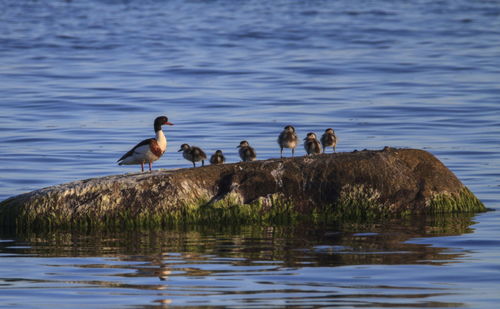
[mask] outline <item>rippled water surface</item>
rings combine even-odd
[[[457,217],[383,224],[333,226],[312,228],[300,225],[289,227],[182,228],[158,232],[105,233],[86,235],[66,233],[28,234],[11,236],[4,234],[0,247],[0,258],[5,266],[0,269],[1,282],[0,295],[5,306],[38,308],[46,306],[132,307],[193,306],[267,307],[271,306],[382,307],[461,307],[487,305],[496,306],[492,302],[498,291],[498,262],[487,248],[500,245],[500,240],[490,241],[480,232],[472,234],[470,216]],[[483,214],[479,219],[486,221],[478,228],[492,232],[491,218]]]
[[[500,1],[343,1],[206,1],[154,0],[23,1],[5,0],[0,4],[0,200],[28,191],[73,180],[137,171],[138,166],[116,166],[116,160],[138,141],[153,136],[152,121],[157,116],[166,114],[175,125],[166,129],[169,147],[165,155],[153,167],[166,169],[190,166],[176,151],[182,143],[196,144],[210,153],[222,148],[230,162],[238,161],[236,146],[245,138],[256,148],[259,159],[280,155],[275,140],[283,125],[293,124],[301,137],[310,131],[321,133],[326,127],[334,127],[340,140],[337,150],[380,149],[386,145],[425,149],[436,155],[491,209],[500,209]],[[0,308],[107,307],[149,308],[166,306],[291,307],[447,307],[496,308],[500,300],[499,215],[493,211],[471,217],[432,218],[372,225],[289,226],[185,227],[156,231],[91,233],[51,232],[37,234],[3,232],[0,236]]]

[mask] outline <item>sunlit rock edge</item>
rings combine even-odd
[[[78,181],[45,188],[9,198],[0,203],[0,223],[4,226],[31,227],[80,226],[156,226],[183,223],[228,223],[287,222],[303,219],[318,221],[331,220],[372,220],[378,218],[424,214],[472,212],[486,211],[485,207],[459,179],[433,155],[426,151],[413,149],[398,149],[386,147],[382,150],[371,150],[236,163],[223,165],[108,176]]]

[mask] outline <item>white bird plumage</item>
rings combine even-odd
[[[152,169],[152,163],[160,158],[166,150],[167,146],[167,140],[161,128],[162,125],[174,125],[169,122],[167,116],[161,116],[156,118],[154,122],[155,138],[145,139],[139,143],[126,153],[117,161],[121,165],[129,165],[140,164],[142,173],[144,170],[144,164],[148,162],[150,172]]]

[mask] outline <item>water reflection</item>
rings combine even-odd
[[[236,265],[250,263],[257,261],[278,261],[289,268],[306,263],[317,266],[327,266],[365,264],[414,264],[424,260],[435,263],[452,258],[457,254],[443,255],[447,248],[429,248],[404,242],[411,238],[448,235],[458,235],[471,232],[472,214],[455,215],[423,217],[363,224],[359,223],[327,224],[312,227],[305,223],[287,226],[179,226],[164,230],[99,231],[89,232],[74,231],[30,232],[15,232],[3,231],[0,237],[5,240],[0,243],[0,249],[3,254],[34,255],[40,257],[82,257],[86,256],[117,257],[134,260],[148,260],[180,259],[184,262],[228,258]]]
[[[404,303],[408,306],[430,304],[435,307],[451,306],[449,302],[440,303],[432,298],[453,294],[446,286],[437,285],[430,287],[414,279],[426,273],[429,278],[422,277],[423,282],[431,280],[434,269],[458,262],[467,252],[459,248],[447,248],[407,242],[412,238],[463,234],[470,232],[471,216],[457,216],[420,218],[372,224],[335,224],[313,227],[307,223],[290,226],[232,226],[228,227],[184,226],[166,230],[146,231],[102,231],[90,233],[73,232],[15,233],[2,232],[0,246],[0,258],[5,263],[12,263],[11,270],[0,270],[2,285],[0,295],[8,291],[44,290],[48,285],[53,293],[70,293],[66,290],[79,289],[69,303],[92,306],[92,302],[83,304],[79,294],[84,293],[105,301],[106,296],[120,294],[120,300],[129,305],[160,307],[170,305],[223,305],[246,304],[257,306],[265,304],[288,305],[346,305],[360,307],[368,305],[391,306]],[[43,303],[57,304],[57,300],[43,299]],[[411,283],[401,273],[411,277]],[[40,301],[36,296],[31,301]]]
[[[210,260],[215,257],[237,259],[234,263],[246,263],[250,261],[279,261],[287,266],[297,266],[306,260],[316,266],[328,266],[362,264],[394,264],[400,255],[404,255],[404,259],[396,263],[412,264],[422,260],[420,255],[414,255],[415,251],[424,252],[430,256],[427,260],[437,263],[443,259],[443,248],[425,248],[404,242],[409,239],[419,237],[458,235],[471,232],[472,214],[456,214],[445,216],[421,217],[365,224],[355,223],[335,223],[312,227],[306,223],[286,226],[180,226],[162,230],[150,230],[75,232],[16,232],[3,231],[0,237],[5,240],[0,243],[1,253],[18,254],[27,254],[46,257],[76,256],[127,256],[131,259],[137,259],[141,257],[154,257],[162,260],[174,253],[186,260]]]

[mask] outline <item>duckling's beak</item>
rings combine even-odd
[[[180,152],[184,150],[182,148],[177,151]]]
[[[240,148],[242,146],[239,145],[235,148]]]

